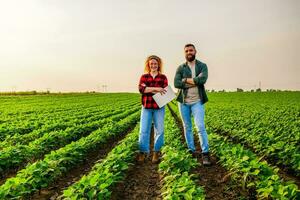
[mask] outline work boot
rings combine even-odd
[[[193,151],[189,149],[189,153],[191,154],[193,158],[197,158],[198,157],[198,153],[195,151]]]
[[[138,155],[137,159],[138,163],[143,163],[145,159],[145,153],[141,152],[140,152]]]
[[[152,163],[157,164],[159,161],[159,152],[153,152]]]
[[[202,153],[203,165],[206,166],[210,166],[211,164],[209,152],[205,153]]]

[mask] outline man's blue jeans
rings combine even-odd
[[[200,101],[197,102],[192,104],[189,104],[179,103],[179,108],[181,116],[183,121],[184,127],[185,138],[189,149],[194,152],[195,151],[194,138],[192,127],[191,115],[193,115],[195,124],[196,125],[199,137],[202,153],[208,153],[209,151],[209,147],[207,133],[205,128],[204,119],[205,111],[204,106]]]
[[[154,123],[154,151],[160,151],[160,150],[164,143],[164,123],[165,107],[163,107],[159,109],[145,109],[143,106],[142,108],[140,122],[139,146],[140,152],[149,153],[150,153],[150,139],[152,120]]]

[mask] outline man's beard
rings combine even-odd
[[[186,55],[186,60],[189,62],[191,62],[195,60],[195,55]]]

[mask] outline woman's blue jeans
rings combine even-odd
[[[164,143],[164,123],[165,107],[163,107],[159,109],[145,109],[142,105],[142,108],[140,122],[139,144],[139,146],[140,152],[149,153],[150,153],[150,139],[152,120],[154,123],[154,151],[160,151],[160,150]]]
[[[204,106],[200,101],[197,102],[192,104],[189,104],[179,103],[179,108],[183,123],[186,142],[189,149],[193,152],[195,151],[194,138],[193,132],[192,129],[192,123],[191,119],[193,114],[195,125],[196,125],[199,137],[202,153],[208,153],[209,151],[208,137],[207,134],[204,122],[205,111]]]

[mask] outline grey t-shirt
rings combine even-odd
[[[188,88],[187,94],[185,98],[185,103],[190,104],[195,103],[199,101],[200,101],[199,90],[198,92],[198,87],[190,87],[192,88]],[[195,62],[194,64],[188,63],[189,68],[190,67],[192,74],[192,78],[196,77],[195,66]]]

